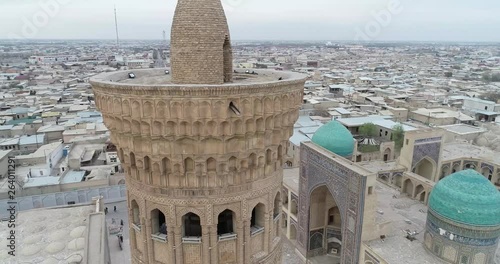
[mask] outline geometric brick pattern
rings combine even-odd
[[[498,242],[500,235],[500,227],[496,226],[491,226],[477,227],[451,221],[435,213],[433,210],[429,209],[427,217],[424,246],[430,252],[440,258],[452,263],[463,263],[464,258],[470,260],[466,263],[475,263],[480,264],[493,263],[496,250],[498,246]]]
[[[173,21],[171,35],[171,60],[173,79],[175,83],[184,84],[221,84],[225,82],[231,82],[232,78],[232,55],[228,24],[220,0],[180,0],[177,5]]]
[[[426,157],[430,158],[430,159],[436,163],[433,164],[439,164],[439,158],[441,147],[441,143],[440,141],[438,142],[433,142],[416,145],[414,146],[414,150],[412,164],[412,169],[423,159]]]
[[[133,218],[132,205],[139,205],[141,230],[131,224],[131,236],[137,237],[131,248],[133,263],[173,263],[177,264],[234,263],[277,263],[281,258],[280,224],[275,224],[273,218],[275,198],[280,199],[281,195],[284,157],[303,98],[305,75],[261,70],[254,70],[257,74],[277,76],[275,80],[264,79],[254,82],[232,82],[245,76],[233,76],[231,47],[227,22],[220,0],[179,0],[176,9],[172,26],[171,47],[172,83],[145,85],[112,81],[128,74],[122,72],[105,75],[91,79],[97,106],[103,115],[104,122],[111,132],[111,139],[118,148],[118,154],[126,173],[129,207],[129,218]],[[197,214],[200,218],[202,231],[201,244],[182,243],[183,216],[189,213]],[[226,209],[233,212],[233,233],[237,234],[234,241],[218,241],[217,230],[218,215]],[[167,228],[167,241],[161,245],[152,243],[152,211],[157,209],[165,215]],[[264,207],[264,233],[252,237],[250,233],[251,211],[260,203]],[[143,70],[152,76],[164,70]],[[155,254],[160,249],[169,252],[163,255]]]
[[[277,251],[270,247],[275,233],[271,218],[265,228],[272,233],[265,232],[264,248],[266,253],[257,259],[251,257],[250,213],[255,205],[260,202],[265,206],[268,215],[272,215],[275,195],[280,193],[282,182],[282,167],[286,144],[291,134],[302,101],[303,79],[268,84],[259,84],[248,89],[211,87],[203,90],[203,97],[177,97],[178,90],[163,89],[151,99],[145,91],[151,87],[129,87],[116,84],[93,82],[97,106],[102,111],[105,123],[111,130],[112,140],[119,148],[119,156],[127,173],[126,180],[129,197],[138,203],[144,223],[140,236],[145,242],[140,245],[144,255],[132,249],[133,263],[155,259],[154,245],[151,241],[151,211],[158,208],[166,217],[168,232],[168,242],[163,245],[171,258],[161,263],[185,263],[180,234],[183,215],[192,211],[200,216],[203,230],[209,231],[202,237],[201,255],[198,259],[204,263],[212,263],[221,257],[216,255],[217,239],[212,239],[216,230],[217,214],[227,209],[232,210],[236,217],[237,248],[235,256],[228,256],[228,251],[222,251],[225,259],[237,258],[237,263],[248,263],[268,259],[268,255]],[[241,116],[234,115],[228,107],[231,102],[241,110]],[[181,91],[189,94],[190,88],[195,95],[200,87],[184,86]],[[186,166],[185,158],[192,159],[192,173]]]
[[[309,229],[309,217],[310,197],[312,192],[319,186],[326,186],[330,192],[341,214],[341,222],[342,234],[341,263],[346,263],[353,264],[358,263],[361,239],[363,220],[366,180],[366,176],[361,175],[336,161],[339,157],[332,158],[321,149],[312,144],[306,144],[302,143],[300,149],[301,167],[299,181],[299,193],[298,234],[297,242],[299,251],[305,256],[310,256],[316,254],[314,250],[310,250],[310,242],[315,234],[310,234]]]

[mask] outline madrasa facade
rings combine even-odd
[[[336,121],[331,121],[318,129],[310,141],[300,144],[300,165],[295,168],[285,169],[283,189],[283,233],[292,243],[305,262],[320,263],[363,263],[367,264],[394,263],[423,263],[492,264],[499,260],[496,255],[500,234],[500,192],[482,168],[480,163],[492,163],[479,157],[465,156],[461,158],[478,162],[474,170],[465,164],[458,169],[445,175],[438,167],[447,166],[449,158],[460,159],[455,154],[452,158],[445,154],[451,148],[444,140],[442,131],[438,129],[428,129],[406,133],[400,158],[389,162],[355,162],[353,155],[358,147],[356,141],[346,127]]]

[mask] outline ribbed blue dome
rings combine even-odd
[[[436,213],[453,221],[474,226],[496,226],[500,225],[500,193],[491,182],[482,175],[473,170],[464,170],[453,174],[444,178],[435,185],[431,193],[429,203],[429,208]]]
[[[334,153],[341,156],[345,157],[352,156],[354,149],[354,140],[352,135],[350,131],[345,127],[337,121],[332,121],[324,125],[317,130],[312,139],[312,143],[313,142]]]

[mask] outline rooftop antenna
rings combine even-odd
[[[167,31],[163,30],[163,36],[164,48],[165,52],[161,51],[162,50],[160,49],[161,52],[160,55],[162,58],[163,60],[163,55],[165,55],[165,60],[162,67],[166,67],[167,65],[167,54],[166,56],[168,49],[168,45],[166,32]]]
[[[119,38],[118,29],[117,17],[116,4],[114,7],[115,23],[116,34],[117,48],[121,47],[120,46]]]

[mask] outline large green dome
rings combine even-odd
[[[478,226],[496,226],[500,225],[500,193],[489,180],[474,170],[465,170],[453,174],[444,178],[435,185],[430,195],[429,208],[436,213],[450,220],[469,225]]]
[[[353,152],[354,148],[354,140],[352,135],[349,130],[337,121],[331,121],[318,129],[313,136],[312,141],[313,142],[332,152],[336,154],[344,157],[351,156]]]

